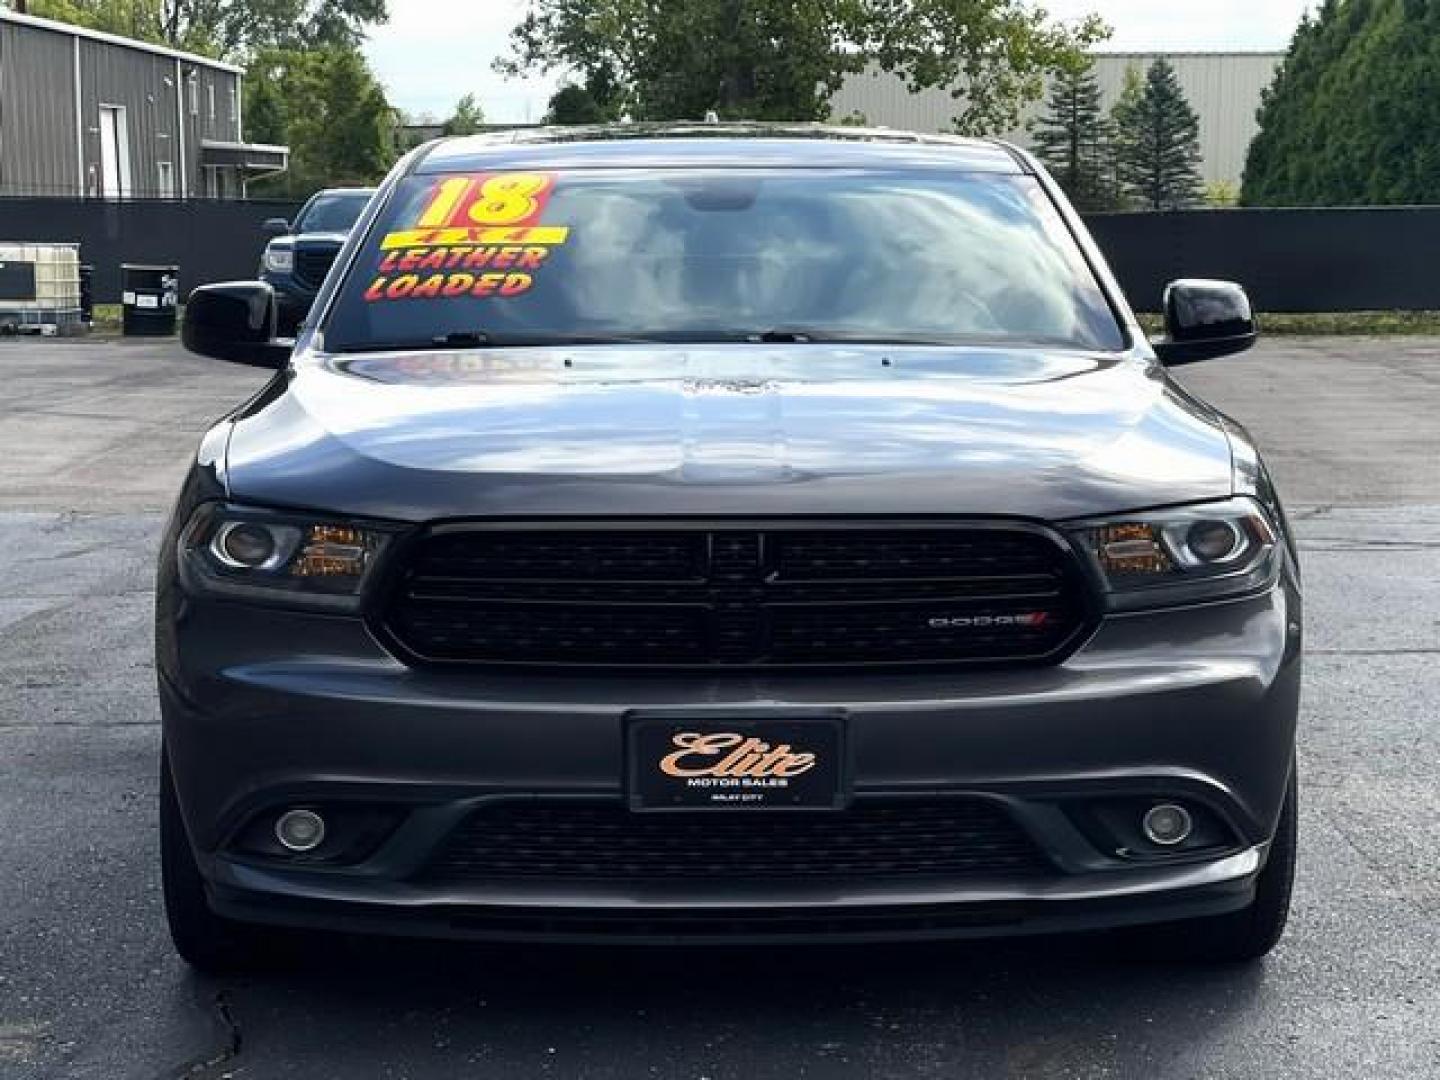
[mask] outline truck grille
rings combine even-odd
[[[473,812],[445,841],[420,875],[428,882],[473,882],[547,879],[573,881],[792,881],[797,880],[1035,874],[1051,869],[1050,864],[1001,807],[981,798],[861,802],[845,811],[722,811],[634,813],[619,803],[567,800],[498,802]]]
[[[301,284],[315,290],[320,288],[337,256],[340,249],[339,244],[329,243],[320,244],[302,243],[296,246],[294,254],[294,277]]]
[[[433,529],[411,546],[382,617],[391,635],[414,659],[439,663],[528,664],[555,666],[748,668],[1054,661],[1075,644],[1086,622],[1085,589],[1070,554],[1045,532],[1021,526],[730,528],[485,527],[458,525]]]

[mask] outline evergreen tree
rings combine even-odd
[[[1046,165],[1079,210],[1086,211],[1112,209],[1116,202],[1109,176],[1111,125],[1102,107],[1100,87],[1093,71],[1093,60],[1087,57],[1056,73],[1045,112],[1032,122],[1030,129],[1035,153]]]
[[[1156,210],[1189,207],[1201,200],[1202,185],[1198,167],[1200,158],[1197,116],[1187,102],[1173,66],[1162,56],[1149,67],[1141,93],[1117,104],[1111,115],[1116,127],[1115,157],[1119,179],[1126,192],[1148,209]]]
[[[1301,22],[1274,82],[1263,97],[1258,116],[1260,130],[1249,151],[1242,193],[1246,205],[1316,205],[1432,203],[1440,200],[1440,4],[1426,0],[1325,0],[1316,12]]]

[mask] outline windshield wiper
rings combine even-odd
[[[778,327],[736,335],[735,339],[756,343],[804,344],[821,343],[886,346],[949,347],[1010,345],[1021,346],[1050,346],[1077,349],[1075,343],[1059,339],[1023,338],[1008,335],[965,333],[956,334],[887,332],[799,327]]]
[[[438,350],[457,348],[483,348],[495,344],[490,335],[482,331],[462,331],[436,335],[428,339],[406,339],[349,342],[333,350],[338,353],[395,352]]]
[[[332,351],[339,353],[427,351],[432,350],[531,346],[535,347],[632,344],[653,344],[658,340],[652,337],[539,331],[535,332],[492,332],[480,330],[450,331],[425,339],[381,341],[359,341],[341,344]]]
[[[478,330],[452,331],[432,338],[432,343],[437,347],[474,348],[486,347],[493,343],[490,335],[484,331]]]
[[[331,350],[337,353],[395,352],[481,348],[675,344],[688,345],[735,343],[758,344],[839,344],[877,346],[958,347],[996,345],[1078,347],[1070,342],[976,334],[914,333],[779,326],[760,330],[658,330],[621,334],[551,331],[505,331],[469,330],[451,331],[426,339],[346,342]]]
[[[799,327],[779,327],[744,334],[743,339],[749,342],[787,344],[832,343],[874,345],[950,345],[956,343],[956,339],[933,335],[923,335]]]
[[[748,335],[746,339],[758,343],[811,343],[818,339],[814,332],[806,330],[775,328]]]

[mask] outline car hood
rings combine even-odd
[[[227,454],[227,482],[235,500],[409,521],[461,516],[907,514],[999,514],[1052,520],[1230,495],[1231,449],[1219,416],[1175,387],[1159,367],[1140,358],[1008,349],[840,348],[805,346],[625,346],[298,357],[290,371],[236,417]]]

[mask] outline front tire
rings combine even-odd
[[[160,833],[163,895],[169,931],[177,953],[191,966],[208,974],[221,974],[258,967],[273,955],[279,937],[272,931],[221,917],[210,908],[203,882],[180,810],[167,755],[162,749],[160,788]]]
[[[1266,863],[1257,878],[1255,897],[1248,907],[1232,913],[1147,928],[1141,931],[1139,943],[1148,956],[1211,964],[1237,964],[1253,962],[1267,955],[1280,940],[1288,920],[1295,872],[1298,842],[1298,781],[1293,767],[1284,803]]]

